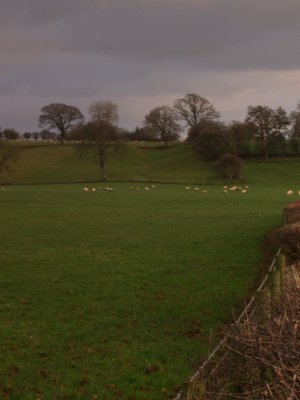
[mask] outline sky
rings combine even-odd
[[[289,112],[295,110],[300,97],[300,0],[295,0],[0,0],[0,127],[5,128],[14,128],[21,132],[39,130],[38,119],[42,107],[51,103],[64,103],[78,107],[88,120],[88,107],[92,102],[111,100],[119,106],[119,125],[127,129],[133,129],[143,123],[144,116],[157,106],[173,105],[174,101],[188,93],[196,93],[210,101],[220,113],[222,121],[244,120],[249,105],[266,105],[273,108],[282,106]]]

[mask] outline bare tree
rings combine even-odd
[[[181,129],[180,125],[176,121],[175,112],[171,107],[167,106],[161,106],[153,109],[145,117],[144,126],[153,132],[154,136],[159,136],[164,143],[167,144],[172,141],[178,140]]]
[[[205,98],[197,94],[193,93],[189,93],[182,98],[177,99],[174,104],[174,108],[177,114],[178,119],[183,120],[191,128],[197,125],[202,122],[214,121],[220,117],[219,111],[218,113],[212,104]]]
[[[265,159],[267,162],[270,149],[276,140],[287,134],[287,128],[290,123],[289,117],[284,109],[280,107],[275,110],[272,109],[267,106],[262,106],[259,105],[255,106],[248,106],[248,113],[245,121],[249,124],[249,126],[253,133],[254,137],[256,137],[260,144],[264,155]]]
[[[99,101],[91,104],[89,108],[89,113],[91,117],[92,122],[98,123],[99,122],[104,123],[102,122],[108,123],[114,125],[116,125],[118,121],[118,106],[114,103],[110,101]]]
[[[81,144],[80,142],[79,149],[80,155],[91,151],[95,153],[98,161],[100,170],[101,178],[104,182],[107,178],[106,175],[105,168],[109,159],[110,155],[118,149],[121,148],[121,144],[118,140],[118,131],[116,127],[104,121],[96,123],[90,122],[85,125],[81,127],[82,132],[80,136],[82,137]]]
[[[42,113],[39,118],[39,125],[41,128],[45,127],[50,129],[55,128],[60,132],[60,142],[62,143],[64,140],[67,132],[74,126],[82,122],[84,118],[83,115],[77,107],[68,105],[61,103],[52,103],[43,107],[41,110]]]
[[[116,104],[110,101],[103,102],[99,101],[91,104],[89,108],[89,112],[91,117],[91,121],[82,127],[82,135],[81,133],[82,140],[79,148],[81,154],[91,150],[96,152],[102,180],[106,180],[105,168],[111,154],[121,147],[119,139],[119,131],[116,125],[118,118],[118,108]]]

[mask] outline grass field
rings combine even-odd
[[[270,165],[264,182],[260,170],[251,165],[246,167],[255,181],[246,196],[236,193],[224,196],[220,186],[209,186],[207,196],[195,191],[186,191],[182,185],[159,185],[152,191],[130,191],[127,183],[113,183],[114,192],[82,193],[80,184],[10,186],[0,193],[1,247],[0,290],[1,323],[0,334],[0,398],[17,400],[48,399],[154,400],[167,399],[180,388],[207,352],[209,332],[231,318],[232,310],[239,310],[258,277],[261,264],[261,245],[264,235],[273,227],[281,223],[281,209],[287,202],[285,185],[297,184],[297,174],[278,180],[272,170],[275,166]],[[27,158],[23,170],[18,166],[14,179],[28,181],[41,179],[43,169],[34,171],[30,165],[33,156]],[[72,172],[61,169],[47,171],[45,163],[45,182],[60,176],[62,180],[74,178],[74,166]],[[174,179],[196,176],[195,170],[189,173],[183,167],[172,174]],[[70,153],[55,161],[57,168],[74,156]],[[166,170],[161,159],[161,169],[156,169],[162,173]],[[89,165],[82,176],[87,177]]]

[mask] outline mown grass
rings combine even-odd
[[[195,191],[186,191],[182,185],[160,185],[152,191],[129,191],[129,184],[114,184],[114,192],[83,193],[79,184],[57,185],[11,186],[0,192],[1,243],[0,294],[1,317],[0,340],[0,399],[99,399],[144,400],[167,399],[180,388],[207,352],[209,333],[231,318],[232,312],[241,308],[245,298],[257,279],[261,263],[261,245],[264,235],[273,227],[281,223],[281,210],[286,201],[284,182],[277,186],[275,177],[271,173],[273,185],[254,184],[247,196],[236,193],[224,196],[219,186],[209,186],[207,196]],[[28,157],[23,176],[25,181],[34,177]],[[68,155],[58,156],[53,164],[68,163],[62,160],[72,156],[68,147],[63,147]],[[35,179],[57,177],[54,172],[44,175],[37,168]],[[163,171],[163,161],[157,153],[155,162],[162,167],[156,171]],[[60,170],[62,179],[67,179],[67,171]],[[170,148],[169,163],[176,158]],[[143,153],[146,165],[148,155]],[[180,172],[173,175],[176,180]]]

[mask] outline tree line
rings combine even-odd
[[[89,107],[89,120],[85,122],[85,117],[77,107],[61,103],[52,103],[42,107],[38,121],[41,132],[26,132],[22,135],[23,139],[40,140],[57,140],[62,143],[69,140],[81,142],[81,153],[92,148],[97,151],[102,176],[105,180],[104,166],[109,152],[118,149],[121,143],[128,141],[159,141],[167,145],[183,138],[183,132],[187,133],[184,140],[192,144],[203,159],[208,161],[217,160],[223,156],[223,160],[229,160],[231,154],[231,163],[238,165],[237,157],[260,156],[267,160],[271,154],[300,154],[300,102],[292,113],[288,114],[281,106],[276,109],[260,105],[248,107],[246,118],[242,121],[233,121],[227,124],[220,120],[220,114],[209,100],[195,93],[188,93],[184,97],[176,99],[172,107],[167,105],[155,107],[145,116],[142,125],[131,131],[125,130],[118,126],[119,117],[117,104],[111,101],[99,101],[92,103]],[[0,139],[14,140],[22,138],[20,134],[14,129],[0,129]]]

